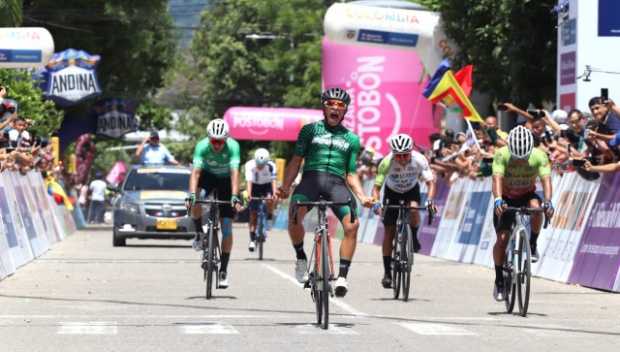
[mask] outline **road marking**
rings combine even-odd
[[[216,323],[199,323],[195,324],[185,324],[178,326],[183,334],[193,335],[197,334],[218,335],[228,335],[239,334],[239,331],[235,329],[232,325],[228,324]]]
[[[67,335],[115,335],[118,333],[117,322],[61,322],[57,332],[58,334]]]
[[[433,336],[473,336],[477,334],[462,328],[448,325],[431,323],[396,323],[399,325],[415,333],[420,335]]]
[[[348,304],[336,298],[331,298],[330,301],[335,305],[339,307],[349,313],[355,316],[367,316],[369,315],[354,308]],[[267,264],[261,264],[266,268],[282,278],[287,280],[291,282],[295,285],[299,287],[303,287],[304,286],[300,283],[293,277],[276,268],[271,265]]]
[[[340,335],[361,335],[349,327],[340,326],[332,324],[329,324],[329,329],[325,330],[314,324],[305,324],[297,327],[297,332],[302,335],[317,335],[321,334]]]

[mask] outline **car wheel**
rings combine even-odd
[[[125,246],[126,244],[126,238],[122,237],[119,236],[115,227],[113,230],[113,245],[114,247]]]

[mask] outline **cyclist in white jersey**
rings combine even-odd
[[[372,196],[375,200],[379,199],[381,188],[385,184],[382,202],[375,207],[375,212],[379,215],[380,205],[387,202],[391,205],[397,205],[402,200],[408,202],[410,206],[415,207],[419,206],[420,200],[420,193],[419,180],[426,182],[428,190],[426,205],[432,213],[437,211],[433,201],[435,193],[435,177],[425,157],[420,153],[413,150],[413,141],[411,137],[405,134],[397,134],[390,139],[391,153],[385,157],[379,165]],[[396,232],[396,224],[398,213],[398,209],[386,209],[383,221],[385,232],[382,248],[384,268],[384,276],[381,282],[385,289],[392,287],[391,266],[391,255],[394,236]],[[420,220],[419,211],[411,209],[410,224],[414,241],[414,251],[418,252],[421,247],[417,237]]]
[[[247,184],[247,192],[249,197],[273,197],[267,204],[268,220],[272,219],[273,208],[277,186],[276,181],[276,174],[277,172],[275,164],[270,159],[270,155],[268,150],[264,148],[260,148],[255,151],[254,159],[248,161],[245,165],[245,176]],[[260,201],[250,201],[249,206],[250,215],[249,222],[250,240],[248,248],[251,253],[256,249],[256,236],[257,214]]]

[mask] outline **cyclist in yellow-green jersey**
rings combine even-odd
[[[502,264],[504,260],[506,248],[508,243],[511,229],[515,221],[515,213],[503,213],[507,206],[522,207],[541,207],[541,198],[536,192],[536,184],[537,178],[541,179],[544,197],[542,207],[546,209],[546,214],[549,218],[553,215],[551,173],[549,160],[545,152],[535,147],[532,132],[522,126],[518,126],[509,132],[507,146],[498,149],[495,153],[492,167],[493,173],[493,181],[492,190],[495,198],[494,207],[494,223],[497,239],[493,252],[496,274],[494,292],[495,299],[499,301],[504,300],[503,293]],[[542,224],[542,216],[539,212],[531,215],[531,229],[530,244],[532,252],[532,261],[536,262],[539,257],[537,250],[537,240]]]

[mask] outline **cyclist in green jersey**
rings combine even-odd
[[[350,100],[349,94],[341,88],[332,88],[323,92],[321,99],[323,106],[324,119],[304,126],[299,133],[293,157],[286,169],[284,181],[278,192],[281,199],[287,198],[292,184],[303,162],[304,162],[302,178],[292,197],[292,201],[316,201],[321,197],[326,200],[340,202],[354,201],[351,189],[364,205],[370,207],[373,200],[365,195],[356,171],[356,161],[360,148],[360,138],[342,125]],[[339,276],[334,287],[336,296],[341,297],[347,293],[348,287],[347,276],[356,245],[359,220],[352,221],[352,215],[356,210],[354,206],[345,206],[332,209],[344,227],[345,239],[341,242]],[[288,228],[297,259],[295,270],[296,279],[300,282],[306,281],[305,272],[307,264],[307,257],[303,247],[304,230],[303,219],[310,209],[298,208],[297,219],[293,219],[292,207],[290,207]]]
[[[233,243],[232,230],[233,205],[238,212],[241,208],[241,202],[239,196],[239,175],[240,153],[239,142],[229,137],[229,126],[223,119],[214,119],[207,126],[208,137],[200,141],[195,148],[193,160],[193,167],[189,186],[192,209],[192,215],[197,232],[203,234],[202,211],[201,205],[194,203],[200,190],[204,190],[205,197],[212,193],[219,200],[231,201],[231,205],[220,205],[221,228],[222,234],[222,245],[221,266],[219,274],[219,288],[227,288],[229,284],[227,272],[227,268]],[[197,250],[202,250],[202,242],[198,235],[194,240],[193,247]]]
[[[497,301],[504,300],[502,265],[511,230],[515,220],[515,213],[504,213],[506,206],[523,207],[541,207],[541,198],[536,192],[536,179],[540,178],[542,182],[544,197],[542,204],[547,217],[551,218],[553,214],[552,196],[551,171],[548,158],[545,152],[538,148],[534,148],[534,139],[531,131],[522,126],[518,126],[510,131],[507,141],[508,145],[498,149],[495,153],[492,167],[493,173],[492,191],[495,198],[494,205],[494,223],[497,239],[493,251],[493,256],[496,275],[494,289],[494,296]],[[537,261],[539,257],[537,250],[537,240],[542,224],[542,217],[539,212],[531,215],[531,230],[530,243],[533,263]]]

